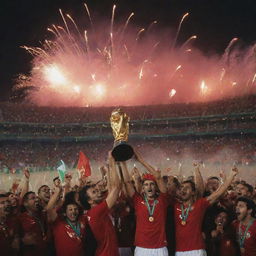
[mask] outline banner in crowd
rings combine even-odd
[[[57,168],[60,180],[61,180],[61,183],[64,183],[65,179],[65,175],[67,170],[66,171],[66,166],[63,160],[60,160],[60,161],[57,166]]]
[[[79,173],[81,178],[87,177],[91,176],[91,169],[89,159],[84,153],[80,151],[79,153],[79,157],[77,167],[77,169]]]

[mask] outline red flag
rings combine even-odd
[[[79,158],[78,161],[77,168],[80,173],[80,177],[83,178],[81,177],[86,177],[91,176],[91,170],[89,160],[87,156],[82,152],[80,150],[79,154]]]

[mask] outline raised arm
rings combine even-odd
[[[21,201],[24,196],[29,190],[29,185],[30,173],[28,169],[26,167],[23,171],[25,179],[25,180],[21,189],[20,200],[21,198]]]
[[[210,203],[211,204],[212,204],[217,200],[226,192],[228,188],[231,184],[233,180],[237,174],[238,173],[238,169],[235,167],[234,166],[231,170],[231,171],[225,182],[219,188],[219,189],[212,193],[207,199]]]
[[[134,182],[134,186],[136,191],[140,194],[142,191],[142,187],[141,176],[139,171],[137,167],[134,167],[132,170],[132,179]]]
[[[111,191],[113,185],[112,182],[112,174],[110,170],[110,166],[108,165],[106,169],[106,174],[107,186],[107,190],[110,191]]]
[[[135,192],[135,190],[130,177],[127,166],[126,162],[121,162],[121,166],[123,174],[125,189],[126,187],[126,191],[129,197],[133,197],[133,196]]]
[[[120,181],[119,177],[117,173],[115,160],[114,159],[111,154],[110,152],[109,155],[109,165],[110,179],[111,187],[109,191],[108,190],[108,195],[106,199],[106,200],[108,207],[108,208],[112,208],[118,198],[120,189]]]
[[[192,164],[194,165],[194,173],[196,189],[198,192],[198,196],[201,197],[202,197],[205,189],[204,184],[204,183],[200,170],[200,165],[201,164],[197,163]]]
[[[160,191],[160,192],[165,193],[167,192],[167,187],[161,176],[161,172],[154,169],[150,164],[146,162],[140,154],[139,152],[135,151],[134,151],[137,161],[141,163],[147,170],[147,171],[155,177],[158,187]]]
[[[48,221],[50,222],[54,222],[57,217],[56,208],[56,206],[55,208],[57,201],[58,201],[62,190],[61,187],[56,187],[54,193],[51,197],[46,207],[45,208],[45,209],[47,212]]]

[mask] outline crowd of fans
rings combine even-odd
[[[192,121],[188,120],[182,122],[161,120],[148,120],[148,122],[130,122],[130,136],[138,134],[180,134],[188,132],[200,133],[204,132],[208,133],[226,131],[238,131],[254,129],[256,126],[256,116],[254,115],[245,116],[241,115],[234,119],[228,118],[223,119],[221,118],[215,118],[210,120],[206,119],[207,120],[196,119]],[[0,124],[0,130],[1,136],[11,136],[34,137],[44,137],[59,138],[67,136],[72,136],[111,135],[111,130],[110,123],[105,122],[99,124],[79,125],[65,124],[61,125],[55,124],[50,124],[46,125],[42,124],[28,124],[6,123]]]
[[[67,108],[41,107],[33,105],[19,104],[19,105],[8,103],[2,103],[0,106],[3,121],[8,122],[52,123],[77,123],[100,122],[102,121],[109,122],[110,115],[114,107],[89,107],[79,108],[71,107]],[[171,117],[196,116],[236,113],[247,112],[255,112],[255,108],[256,96],[251,95],[249,96],[240,98],[228,99],[214,102],[194,103],[175,103],[167,105],[139,106],[122,107],[130,115],[132,120],[140,120]]]
[[[183,162],[186,158],[198,160],[203,160],[213,165],[231,165],[235,162],[244,165],[254,165],[256,162],[256,146],[254,137],[242,136],[236,137],[226,137],[224,136],[208,138],[166,139],[167,138],[159,139],[144,140],[134,139],[129,142],[135,148],[144,148],[145,156],[159,166],[163,161],[166,165],[166,159],[176,160],[174,162]],[[85,152],[88,157],[93,163],[98,164],[105,160],[105,152],[111,150],[113,143],[110,139],[106,141],[97,142],[57,143],[16,142],[9,143],[5,142],[0,145],[0,171],[4,173],[6,169],[21,169],[25,166],[30,168],[36,167],[42,170],[54,170],[57,162],[62,159],[71,169],[75,165],[80,151]]]

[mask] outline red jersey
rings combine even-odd
[[[254,222],[249,228],[244,241],[244,252],[241,251],[241,256],[255,256],[256,254],[256,220],[254,220]],[[236,230],[238,240],[239,238],[239,221],[237,220],[233,222],[233,224]],[[240,225],[242,235],[245,231],[246,230],[246,226],[242,225]]]
[[[18,223],[17,219],[12,217],[13,218],[8,217],[5,223],[1,224],[0,225],[0,247],[1,255],[3,256],[7,256],[16,255],[15,250],[12,249],[12,243],[16,237],[17,239],[19,230],[18,227]]]
[[[88,222],[94,235],[96,240],[97,240],[97,245],[96,256],[117,256],[119,255],[118,250],[117,240],[114,228],[110,218],[110,211],[107,204],[106,200],[104,200],[104,201],[90,209],[87,213],[87,216]]]
[[[181,214],[182,212],[181,207],[181,203],[176,202],[174,206],[175,229],[176,237],[176,251],[180,252],[185,251],[189,251],[196,250],[205,249],[205,244],[202,235],[202,225],[205,212],[207,208],[210,204],[207,198],[200,198],[191,206],[191,210],[189,212],[188,217],[186,221],[186,225],[181,225]]]
[[[159,248],[167,246],[166,234],[165,230],[168,202],[168,197],[167,193],[165,194],[161,193],[157,199],[153,216],[154,219],[151,223],[149,220],[149,212],[146,203],[142,197],[142,196],[137,193],[135,193],[133,198],[133,202],[135,210],[136,218],[136,224],[135,245],[144,248]],[[153,204],[154,200],[149,200],[149,206]]]
[[[121,247],[131,247],[134,245],[135,229],[136,226],[135,219],[134,209],[130,207],[130,206],[126,201],[122,200],[121,202],[121,199],[119,203],[118,203],[111,209],[112,215],[115,225],[114,225],[117,236],[119,249]]]
[[[58,217],[52,225],[52,229],[54,238],[54,242],[56,250],[56,255],[59,256],[80,256],[84,255],[84,246],[85,230],[87,223],[87,219],[83,218],[79,218],[78,222],[80,226],[80,237],[65,220],[64,218]]]
[[[32,245],[23,245],[22,247],[22,251],[24,256],[45,256],[47,253],[47,243],[46,239],[47,227],[46,216],[47,215],[43,214],[37,217],[36,218],[30,215],[26,212],[23,212],[19,217],[21,229],[21,238],[23,238],[25,234],[34,234],[36,237],[36,244]]]

